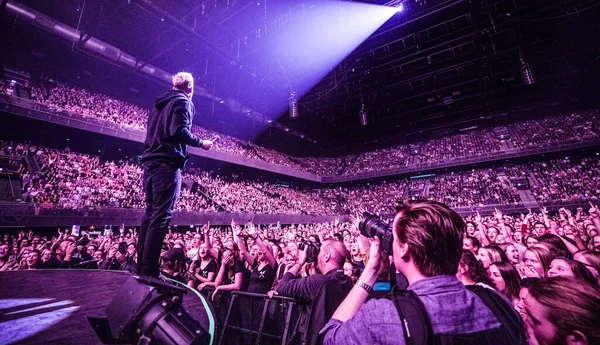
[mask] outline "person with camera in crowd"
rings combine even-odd
[[[54,243],[51,249],[52,251],[52,256],[49,260],[44,263],[43,268],[72,268],[83,260],[74,256],[77,247],[76,242],[70,238],[66,238],[61,241],[58,241]]]
[[[287,270],[276,289],[277,294],[296,299],[307,304],[301,317],[308,323],[306,333],[302,334],[307,338],[300,340],[302,344],[314,345],[323,343],[319,331],[331,317],[334,311],[352,288],[353,283],[350,277],[344,274],[343,266],[348,254],[343,242],[335,239],[325,239],[318,250],[312,241],[305,241],[298,252],[298,261],[285,269]],[[297,279],[301,267],[307,262],[316,262],[320,273]]]
[[[372,224],[376,229],[360,229],[364,234],[379,234],[371,239],[370,257],[357,283],[333,314],[332,318],[322,330],[325,344],[431,344],[436,340],[442,343],[471,343],[492,344],[526,344],[526,337],[520,319],[508,301],[492,290],[481,287],[477,290],[465,287],[456,277],[462,253],[462,242],[466,224],[458,214],[442,203],[431,201],[413,201],[399,205],[391,228],[381,221]],[[386,298],[370,299],[374,284],[384,268],[382,256],[392,254],[395,268],[406,277],[409,283],[408,290],[393,289]],[[496,304],[493,310],[487,304]]]
[[[116,270],[125,270],[134,269],[135,263],[132,258],[127,251],[127,242],[121,242],[112,244],[108,252],[106,259],[99,263],[98,266],[99,269]]]
[[[421,320],[418,325],[431,325],[432,333],[448,332],[443,336],[452,337],[458,333],[480,328],[484,338],[491,327],[492,331],[507,329],[491,307],[476,293],[454,285],[452,263],[457,249],[464,260],[457,259],[457,278],[465,285],[482,285],[487,288],[506,292],[507,279],[501,272],[494,283],[489,279],[496,271],[485,272],[484,263],[491,267],[500,265],[529,266],[541,277],[560,275],[588,283],[588,290],[573,291],[580,295],[594,293],[600,269],[600,258],[595,237],[600,226],[598,207],[590,203],[589,212],[562,212],[548,217],[548,234],[535,239],[530,252],[515,254],[510,246],[527,243],[526,237],[532,235],[536,221],[544,220],[544,210],[518,215],[502,215],[497,212],[490,216],[467,216],[464,221],[476,220],[471,226],[472,244],[465,253],[455,242],[461,227],[455,215],[441,206],[400,209],[392,228],[373,214],[364,216],[357,226],[336,222],[275,226],[246,225],[243,236],[250,236],[243,242],[247,251],[257,248],[259,239],[274,252],[282,252],[285,259],[279,263],[285,272],[275,281],[273,289],[288,292],[286,296],[297,297],[308,304],[303,313],[304,326],[309,326],[305,340],[319,342],[325,333],[340,343],[385,343],[390,339],[374,336],[400,331],[401,320],[393,301],[404,301],[406,291],[394,291],[395,295],[383,296],[390,304],[374,298],[383,293],[381,277],[389,277],[384,259],[391,255],[394,259],[393,267],[410,279],[408,291],[413,291],[427,319],[413,309],[403,311],[414,341],[414,320]],[[188,280],[193,273],[209,281],[204,283],[196,282],[199,290],[215,284],[220,272],[218,291],[212,292],[213,296],[235,290],[246,291],[253,278],[244,266],[234,236],[237,232],[231,227],[206,225],[201,229],[182,231],[182,227],[169,229],[163,243],[162,266],[163,276],[177,279],[178,274]],[[120,242],[123,251],[131,260],[135,260],[132,250],[138,236],[134,229],[126,232],[123,224],[119,233],[73,236],[60,229],[57,236],[21,232],[0,235],[0,270],[35,269],[36,250],[40,251],[42,263],[67,263],[67,268],[83,268],[74,260],[90,255],[99,264],[112,259],[115,269],[124,269],[113,260],[124,257],[119,252]],[[331,242],[351,249],[355,244],[359,246],[355,260],[345,258],[346,267],[354,261],[365,260],[366,268],[356,276],[358,293],[372,286],[375,291],[367,297],[374,300],[351,305],[353,312],[346,302],[334,313],[346,293],[329,292],[320,279],[337,280],[335,270],[330,275],[322,274],[332,270],[331,264],[324,269],[321,258],[310,264],[322,270],[302,279],[298,273],[307,271],[309,257],[317,258],[329,251],[326,244],[333,238],[342,240]],[[500,229],[500,235],[481,252],[478,238],[491,237],[484,233],[490,228]],[[180,248],[188,259],[197,244],[201,241],[198,251],[201,262],[185,275],[189,260],[180,255]],[[550,298],[565,308],[577,308],[575,299],[559,298],[560,294],[552,294]],[[517,306],[523,314],[527,287],[526,278],[521,284]],[[545,330],[533,324],[540,344],[548,344]],[[593,336],[579,319],[577,325],[592,345]],[[356,340],[354,335],[336,338],[349,326],[362,338]],[[332,315],[338,320],[347,321],[341,325],[333,319],[320,337],[317,333]],[[562,329],[569,328],[543,312],[541,316]],[[571,263],[571,257],[582,264],[569,271],[560,267]],[[265,257],[251,257],[263,268],[269,266]],[[171,249],[177,249],[178,254],[173,262],[166,253]],[[492,338],[492,344],[511,344],[502,338]],[[580,274],[584,266],[592,274],[593,280]],[[371,249],[367,239],[358,237],[359,232],[374,239]],[[364,331],[366,326],[356,327],[357,322],[373,327],[371,333]],[[350,310],[354,317],[343,320],[344,314],[338,314]],[[489,255],[489,247],[505,255]],[[319,255],[318,238],[325,244]],[[558,246],[566,241],[573,242],[571,246]],[[473,316],[465,315],[470,304]],[[448,315],[459,315],[455,323]],[[387,287],[401,284],[388,281]],[[505,222],[504,228],[498,224],[500,218]],[[261,280],[259,268],[254,274]],[[481,262],[474,258],[479,251]],[[353,275],[351,264],[347,276]],[[357,297],[357,291],[352,290],[351,296]]]

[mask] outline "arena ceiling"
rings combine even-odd
[[[274,99],[287,100],[301,78],[296,75],[294,56],[274,59],[264,53],[280,34],[294,26],[298,13],[319,12],[319,2],[280,0],[62,0],[46,1],[22,0],[23,4],[102,40],[140,59],[168,71],[192,71],[199,84],[224,98],[231,98],[264,115],[264,126],[258,125],[258,132],[267,133],[268,121],[275,121],[330,148],[352,142],[357,144],[387,135],[443,126],[470,126],[519,106],[556,101],[597,91],[597,75],[600,52],[599,16],[600,8],[595,0],[403,0],[404,11],[396,14],[298,100],[299,116],[293,119],[288,118],[287,104],[275,104]],[[1,42],[4,47],[30,47],[31,54],[64,56],[76,52],[76,47],[65,45],[59,48],[37,29],[21,24],[13,17],[2,16],[2,32],[10,32]],[[241,135],[250,122],[228,120],[243,117],[207,100],[200,102],[200,109],[226,113],[220,123]],[[147,80],[133,77],[129,82],[142,94],[155,94],[160,87],[148,86]],[[369,125],[360,126],[359,111],[364,103]],[[526,85],[522,74],[533,71],[535,83]],[[74,62],[64,57],[64,67],[68,68]],[[362,2],[381,5],[386,2],[373,0]],[[524,71],[524,63],[532,68]]]

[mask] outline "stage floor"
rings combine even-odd
[[[129,272],[93,270],[33,270],[29,271],[18,271],[0,272],[0,345],[9,344],[30,344],[91,345],[102,344],[89,322],[87,317],[105,317],[105,309],[119,288],[130,276]],[[179,284],[189,290],[183,297],[183,306],[191,316],[199,320],[206,319],[205,302],[195,290]],[[211,334],[216,334],[213,321]]]

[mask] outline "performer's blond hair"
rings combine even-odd
[[[194,84],[194,80],[192,74],[187,72],[179,72],[172,77],[172,80],[173,88],[178,90],[185,91],[189,89],[193,89]]]

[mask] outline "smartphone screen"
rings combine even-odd
[[[75,236],[79,236],[80,234],[80,225],[73,225],[72,228],[71,235]]]

